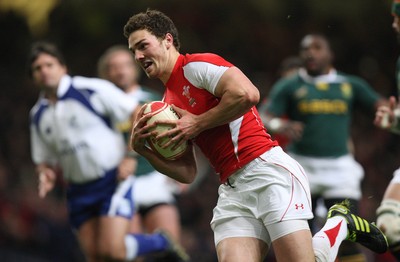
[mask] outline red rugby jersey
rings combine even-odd
[[[199,147],[208,159],[220,177],[220,180],[223,184],[231,174],[274,146],[278,145],[277,141],[273,141],[262,123],[256,107],[252,107],[248,112],[238,119],[224,125],[203,131],[193,140]],[[197,115],[201,114],[216,106],[219,102],[219,98],[213,95],[214,90],[220,78],[225,71],[233,65],[217,55],[208,53],[201,54],[192,54],[180,55],[176,63],[170,78],[166,84],[166,89],[164,95],[164,101],[177,106]]]

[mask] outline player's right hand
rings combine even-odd
[[[39,197],[42,198],[46,197],[47,193],[51,191],[54,188],[56,180],[56,175],[54,171],[50,168],[47,168],[40,171],[39,176],[39,180],[38,189]]]
[[[397,106],[397,102],[395,97],[391,96],[389,100],[389,106],[385,105],[378,107],[378,108],[375,115],[374,124],[379,127],[384,129],[388,129],[391,127],[395,120],[395,114],[394,112]]]

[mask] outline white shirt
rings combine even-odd
[[[87,182],[104,176],[105,172],[117,167],[124,155],[126,147],[122,135],[116,128],[117,123],[127,120],[139,102],[129,97],[121,90],[107,81],[95,78],[89,78],[77,76],[73,77],[66,75],[61,80],[57,92],[58,99],[57,103],[51,104],[42,95],[30,112],[31,144],[31,150],[32,158],[35,164],[46,163],[52,165],[60,164],[65,179],[70,182],[79,183]]]

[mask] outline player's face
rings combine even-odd
[[[171,61],[167,58],[170,58],[168,50],[170,47],[170,40],[167,40],[167,37],[161,40],[146,30],[139,30],[134,32],[130,35],[128,39],[129,49],[133,52],[135,59],[143,69],[149,78],[158,78],[164,81],[168,79],[170,73],[167,69],[171,67],[169,63]]]
[[[115,84],[124,90],[126,90],[133,85],[137,85],[138,70],[134,60],[132,56],[129,52],[121,51],[117,51],[112,54],[109,57],[107,65],[107,79]]]
[[[67,71],[65,66],[61,64],[57,58],[46,53],[41,53],[37,58],[31,65],[32,72],[32,76],[35,84],[42,88],[47,89],[56,89],[58,86],[62,77],[65,75]]]
[[[306,36],[301,43],[300,57],[301,57],[304,63],[306,69],[309,74],[314,76],[328,73],[331,67],[332,59],[332,54],[329,45],[325,39],[317,36]]]

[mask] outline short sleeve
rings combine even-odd
[[[100,79],[96,79],[76,78],[76,86],[89,86],[96,92],[90,98],[91,103],[96,110],[101,113],[110,117],[114,122],[119,123],[125,121],[129,118],[134,110],[139,104],[139,99],[128,95],[116,86],[110,82],[105,80]],[[90,81],[90,83],[78,83],[81,81]]]
[[[186,78],[192,84],[197,87],[205,89],[214,95],[215,95],[215,90],[218,83],[221,77],[229,67],[225,66],[221,66],[206,62],[199,61],[197,62],[191,62],[184,66],[184,74]]]

